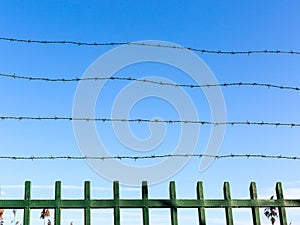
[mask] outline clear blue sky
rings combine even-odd
[[[300,51],[299,2],[295,0],[286,2],[277,1],[212,1],[106,1],[50,1],[0,1],[0,36],[23,39],[46,40],[69,40],[89,42],[127,42],[147,40],[160,40],[201,49],[232,51],[262,50],[267,49]],[[150,197],[168,198],[168,181],[175,180],[177,184],[178,197],[194,199],[196,182],[200,180],[204,182],[205,194],[207,198],[221,198],[223,181],[231,181],[232,196],[236,198],[248,196],[248,188],[251,181],[257,181],[259,196],[268,197],[274,194],[272,189],[277,181],[282,181],[289,195],[299,198],[300,189],[299,162],[295,161],[268,159],[217,159],[204,173],[199,173],[199,158],[194,158],[179,172],[165,181],[150,187]],[[112,182],[101,177],[90,168],[85,161],[60,160],[48,161],[17,161],[1,160],[1,197],[6,198],[22,197],[22,188],[12,188],[11,185],[23,185],[25,180],[31,180],[34,185],[45,188],[35,188],[34,197],[46,198],[53,195],[53,189],[49,188],[56,180],[60,180],[70,188],[65,188],[64,197],[82,197],[81,188],[85,180],[90,180],[95,188],[95,197],[111,197]],[[90,65],[100,56],[114,47],[92,47],[65,45],[43,45],[0,41],[0,73],[53,78],[68,78],[81,77]],[[0,121],[0,155],[18,156],[81,155],[73,133],[72,123],[67,121],[6,121]],[[16,80],[0,77],[0,116],[72,116],[73,101],[78,83],[48,83],[40,81]],[[300,87],[299,72],[300,55],[221,55],[197,53],[212,71],[219,82],[257,82]],[[257,121],[299,123],[299,102],[300,92],[259,87],[226,87],[222,89],[225,101],[228,121]],[[299,155],[299,128],[255,126],[227,126],[220,154],[240,154]],[[189,83],[190,79],[172,68],[149,64],[130,68],[119,72],[119,76],[141,77],[146,76],[160,76],[171,79],[178,83]],[[150,118],[157,116],[167,119],[179,119],[170,105],[156,99],[149,99],[134,108],[129,118]],[[107,91],[100,100],[107,108],[97,108],[98,117],[109,117],[114,98],[111,94],[115,94],[130,82],[117,83],[107,82]],[[107,135],[106,144],[112,148],[111,155],[134,155],[135,153],[124,149],[114,137],[109,124],[98,123],[97,128],[100,134]],[[201,90],[185,89],[197,107],[201,120],[210,120],[210,112]],[[154,150],[150,154],[172,153],[173,141],[178,139],[177,125],[167,125],[169,129],[161,153]],[[200,126],[201,131],[196,153],[202,153],[210,134],[210,126]],[[150,133],[146,124],[132,125],[133,133],[144,139]],[[125,197],[136,197],[140,193],[127,187],[121,194]],[[153,161],[128,161],[129,165],[148,166]],[[291,213],[290,217],[296,225],[296,214]],[[292,195],[298,191],[298,196]]]

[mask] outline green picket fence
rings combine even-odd
[[[252,182],[250,186],[250,199],[231,199],[230,186],[228,182],[225,182],[223,190],[224,194],[224,199],[204,199],[203,186],[202,182],[198,182],[196,187],[197,199],[176,199],[175,182],[170,182],[169,191],[169,199],[148,199],[148,187],[147,182],[142,182],[142,199],[120,199],[119,182],[115,181],[113,184],[113,199],[91,199],[90,182],[86,180],[84,187],[84,199],[61,199],[61,181],[55,182],[55,199],[49,200],[31,199],[31,182],[25,181],[25,195],[23,200],[0,200],[0,208],[24,209],[23,225],[30,225],[30,209],[40,209],[45,208],[54,209],[54,225],[61,225],[61,209],[84,209],[84,225],[91,225],[91,209],[105,209],[109,208],[114,210],[113,217],[114,221],[114,225],[120,225],[120,208],[142,209],[143,225],[149,225],[149,208],[162,208],[170,210],[171,222],[172,225],[178,225],[178,220],[177,209],[182,208],[193,208],[198,210],[198,220],[200,225],[206,225],[205,208],[224,208],[224,212],[226,216],[226,225],[234,225],[232,210],[234,208],[249,208],[252,212],[252,221],[253,225],[261,225],[260,218],[259,208],[274,207],[278,208],[278,214],[280,225],[287,225],[286,212],[285,207],[300,207],[300,199],[284,199],[282,185],[279,181],[276,185],[276,195],[277,199],[257,199],[256,182]]]

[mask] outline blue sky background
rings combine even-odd
[[[121,42],[147,40],[161,40],[202,49],[231,51],[276,49],[300,51],[299,2],[295,0],[286,2],[278,1],[113,1],[106,2],[98,1],[0,1],[0,36],[24,39],[45,40],[70,40],[88,42]],[[273,188],[277,181],[283,181],[287,196],[299,198],[299,161],[260,159],[217,159],[205,173],[198,173],[199,159],[193,158],[180,172],[166,181],[150,187],[150,197],[168,198],[168,181],[176,180],[178,197],[187,198],[196,196],[195,187],[198,180],[204,181],[205,198],[221,198],[223,181],[230,181],[233,198],[247,197],[250,181],[257,181],[259,196],[268,198],[274,194]],[[1,198],[23,198],[22,186],[25,180],[30,180],[36,187],[33,191],[33,198],[49,198],[53,196],[54,181],[62,180],[64,188],[63,197],[82,198],[83,181],[90,180],[95,188],[92,193],[94,197],[111,197],[112,183],[98,175],[83,161],[60,160],[50,161],[17,161],[1,160]],[[92,47],[65,45],[46,45],[19,43],[0,41],[0,73],[57,78],[72,78],[82,76],[91,63],[113,47]],[[0,154],[12,156],[67,155],[80,155],[73,133],[72,123],[67,121],[6,121],[0,121]],[[50,83],[33,81],[16,80],[0,77],[0,116],[71,116],[74,96],[78,83]],[[299,73],[299,55],[221,55],[197,53],[211,69],[219,82],[261,82],[281,85],[300,86]],[[228,121],[261,121],[299,123],[299,92],[255,87],[222,87],[226,105]],[[228,126],[220,154],[241,154],[245,153],[279,155],[299,155],[299,128],[254,126]],[[150,64],[128,68],[125,75],[121,71],[118,75],[136,77],[159,75],[180,83],[192,82],[181,73],[170,68]],[[133,109],[131,118],[151,118],[157,114],[165,119],[177,119],[173,108],[161,101],[148,99]],[[101,101],[108,107],[103,109],[96,108],[99,117],[109,117],[113,94],[130,82],[117,83],[110,81]],[[201,90],[185,89],[197,107],[201,120],[210,120],[210,112]],[[100,133],[108,129],[106,142],[112,149],[112,155],[135,155],[120,146],[109,129],[110,124],[98,123],[97,128]],[[178,140],[178,126],[168,124],[169,132],[165,144],[166,148],[163,153],[172,153],[172,140]],[[202,153],[210,133],[210,126],[201,126],[200,139],[196,153]],[[143,124],[139,126],[132,125],[133,132],[142,137],[149,135],[147,125]],[[121,197],[139,197],[141,191],[124,187]],[[80,219],[76,219],[73,212],[64,217],[66,221],[74,220],[75,224],[81,224]],[[133,165],[149,165],[153,161],[127,162]],[[250,210],[246,216],[241,215],[241,224],[250,217]],[[296,224],[296,213],[291,212],[289,218]],[[134,212],[125,218],[137,218]],[[207,216],[213,218],[214,211]],[[155,225],[164,221],[159,219]],[[220,225],[220,221],[211,221]],[[265,219],[264,224],[270,223]]]

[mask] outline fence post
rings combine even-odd
[[[283,206],[279,206],[278,208],[279,214],[280,224],[283,225],[287,225],[286,212],[285,207]],[[277,182],[276,185],[276,192],[277,198],[278,200],[282,200],[284,203],[283,191],[281,182]]]
[[[142,184],[142,197],[144,206],[143,209],[143,225],[149,225],[149,216],[148,199],[148,186],[146,181],[143,181]]]
[[[230,186],[229,182],[225,182],[224,185],[223,192],[224,190],[224,199],[227,200],[228,204],[229,205],[225,206],[226,222],[227,225],[233,225],[233,221],[232,208],[230,204],[231,197],[230,190]]]
[[[55,201],[56,205],[55,210],[55,215],[54,222],[55,220],[55,225],[60,225],[61,223],[61,207],[60,209],[61,201],[61,181],[56,181],[55,184]]]
[[[31,191],[31,183],[30,181],[26,181],[25,184],[25,190],[24,199],[26,203],[26,205],[24,209],[24,212],[23,225],[30,225],[30,207]]]
[[[114,225],[120,225],[120,210],[119,201],[120,197],[119,188],[119,183],[118,181],[114,181],[113,186],[114,202]]]
[[[170,183],[170,199],[173,200],[170,207],[171,217],[171,224],[174,225],[178,225],[178,224],[177,207],[173,205],[175,205],[176,195],[175,183],[176,182],[172,181]]]
[[[85,181],[84,192],[85,207],[84,212],[84,217],[85,225],[90,225],[91,221],[90,212],[90,183],[89,181]]]
[[[259,209],[258,207],[252,207],[251,210],[252,208],[252,213],[253,225],[259,225],[261,224],[260,220]],[[256,203],[257,201],[257,191],[256,184],[255,182],[251,182],[250,187],[250,196],[252,201]]]
[[[205,208],[203,207],[198,207],[198,211],[199,225],[206,225],[205,210]],[[197,182],[197,199],[200,200],[204,200],[203,183],[201,182]]]

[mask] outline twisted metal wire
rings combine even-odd
[[[77,78],[79,77],[71,78],[58,78],[40,77],[24,76],[12,74],[0,73],[0,77],[3,77],[15,79],[21,79],[31,81],[35,81],[58,82],[69,82],[92,81],[104,81],[108,80],[123,81],[133,81],[158,85],[165,86],[181,87],[190,88],[194,88],[215,87],[219,87],[242,86],[250,86],[254,87],[255,86],[271,88],[291,90],[298,91],[300,91],[300,87],[288,86],[272,84],[268,83],[248,82],[233,82],[229,83],[209,84],[198,85],[192,84],[181,84],[166,82],[161,82],[147,79],[143,79],[128,77],[97,77]]]
[[[0,41],[20,42],[25,43],[48,44],[65,44],[83,46],[108,46],[131,45],[135,45],[151,47],[167,48],[180,49],[185,49],[193,51],[202,53],[215,54],[225,54],[236,55],[241,54],[245,55],[258,54],[284,54],[299,55],[300,53],[299,51],[289,50],[291,51],[283,50],[259,50],[237,51],[226,51],[216,50],[200,49],[192,47],[183,47],[174,45],[158,44],[143,43],[129,42],[109,42],[105,43],[93,42],[95,43],[89,42],[70,41],[62,40],[55,40],[51,41],[47,40],[41,40],[21,39],[5,37],[0,37]]]
[[[110,160],[115,159],[120,160],[124,159],[133,160],[154,159],[161,158],[167,158],[190,157],[198,157],[196,158],[208,157],[216,159],[233,158],[252,158],[275,159],[298,160],[300,160],[300,156],[275,155],[259,154],[232,154],[220,155],[198,154],[164,154],[162,155],[157,155],[135,156],[81,156],[72,156],[68,155],[62,156],[12,156],[6,156],[0,155],[0,159],[7,160],[60,160],[58,159],[67,160]]]
[[[209,121],[187,120],[172,120],[150,119],[136,119],[114,118],[86,118],[64,117],[56,117],[58,116],[50,117],[41,117],[21,116],[0,116],[0,120],[20,120],[18,121],[27,120],[35,120],[40,121],[44,120],[65,121],[75,121],[98,122],[118,122],[141,123],[167,123],[171,124],[176,123],[190,124],[211,125],[215,126],[222,125],[250,125],[269,126],[273,126],[277,127],[281,126],[288,127],[300,127],[300,123],[289,123],[273,122],[269,122],[241,121],[237,121],[215,122]]]

